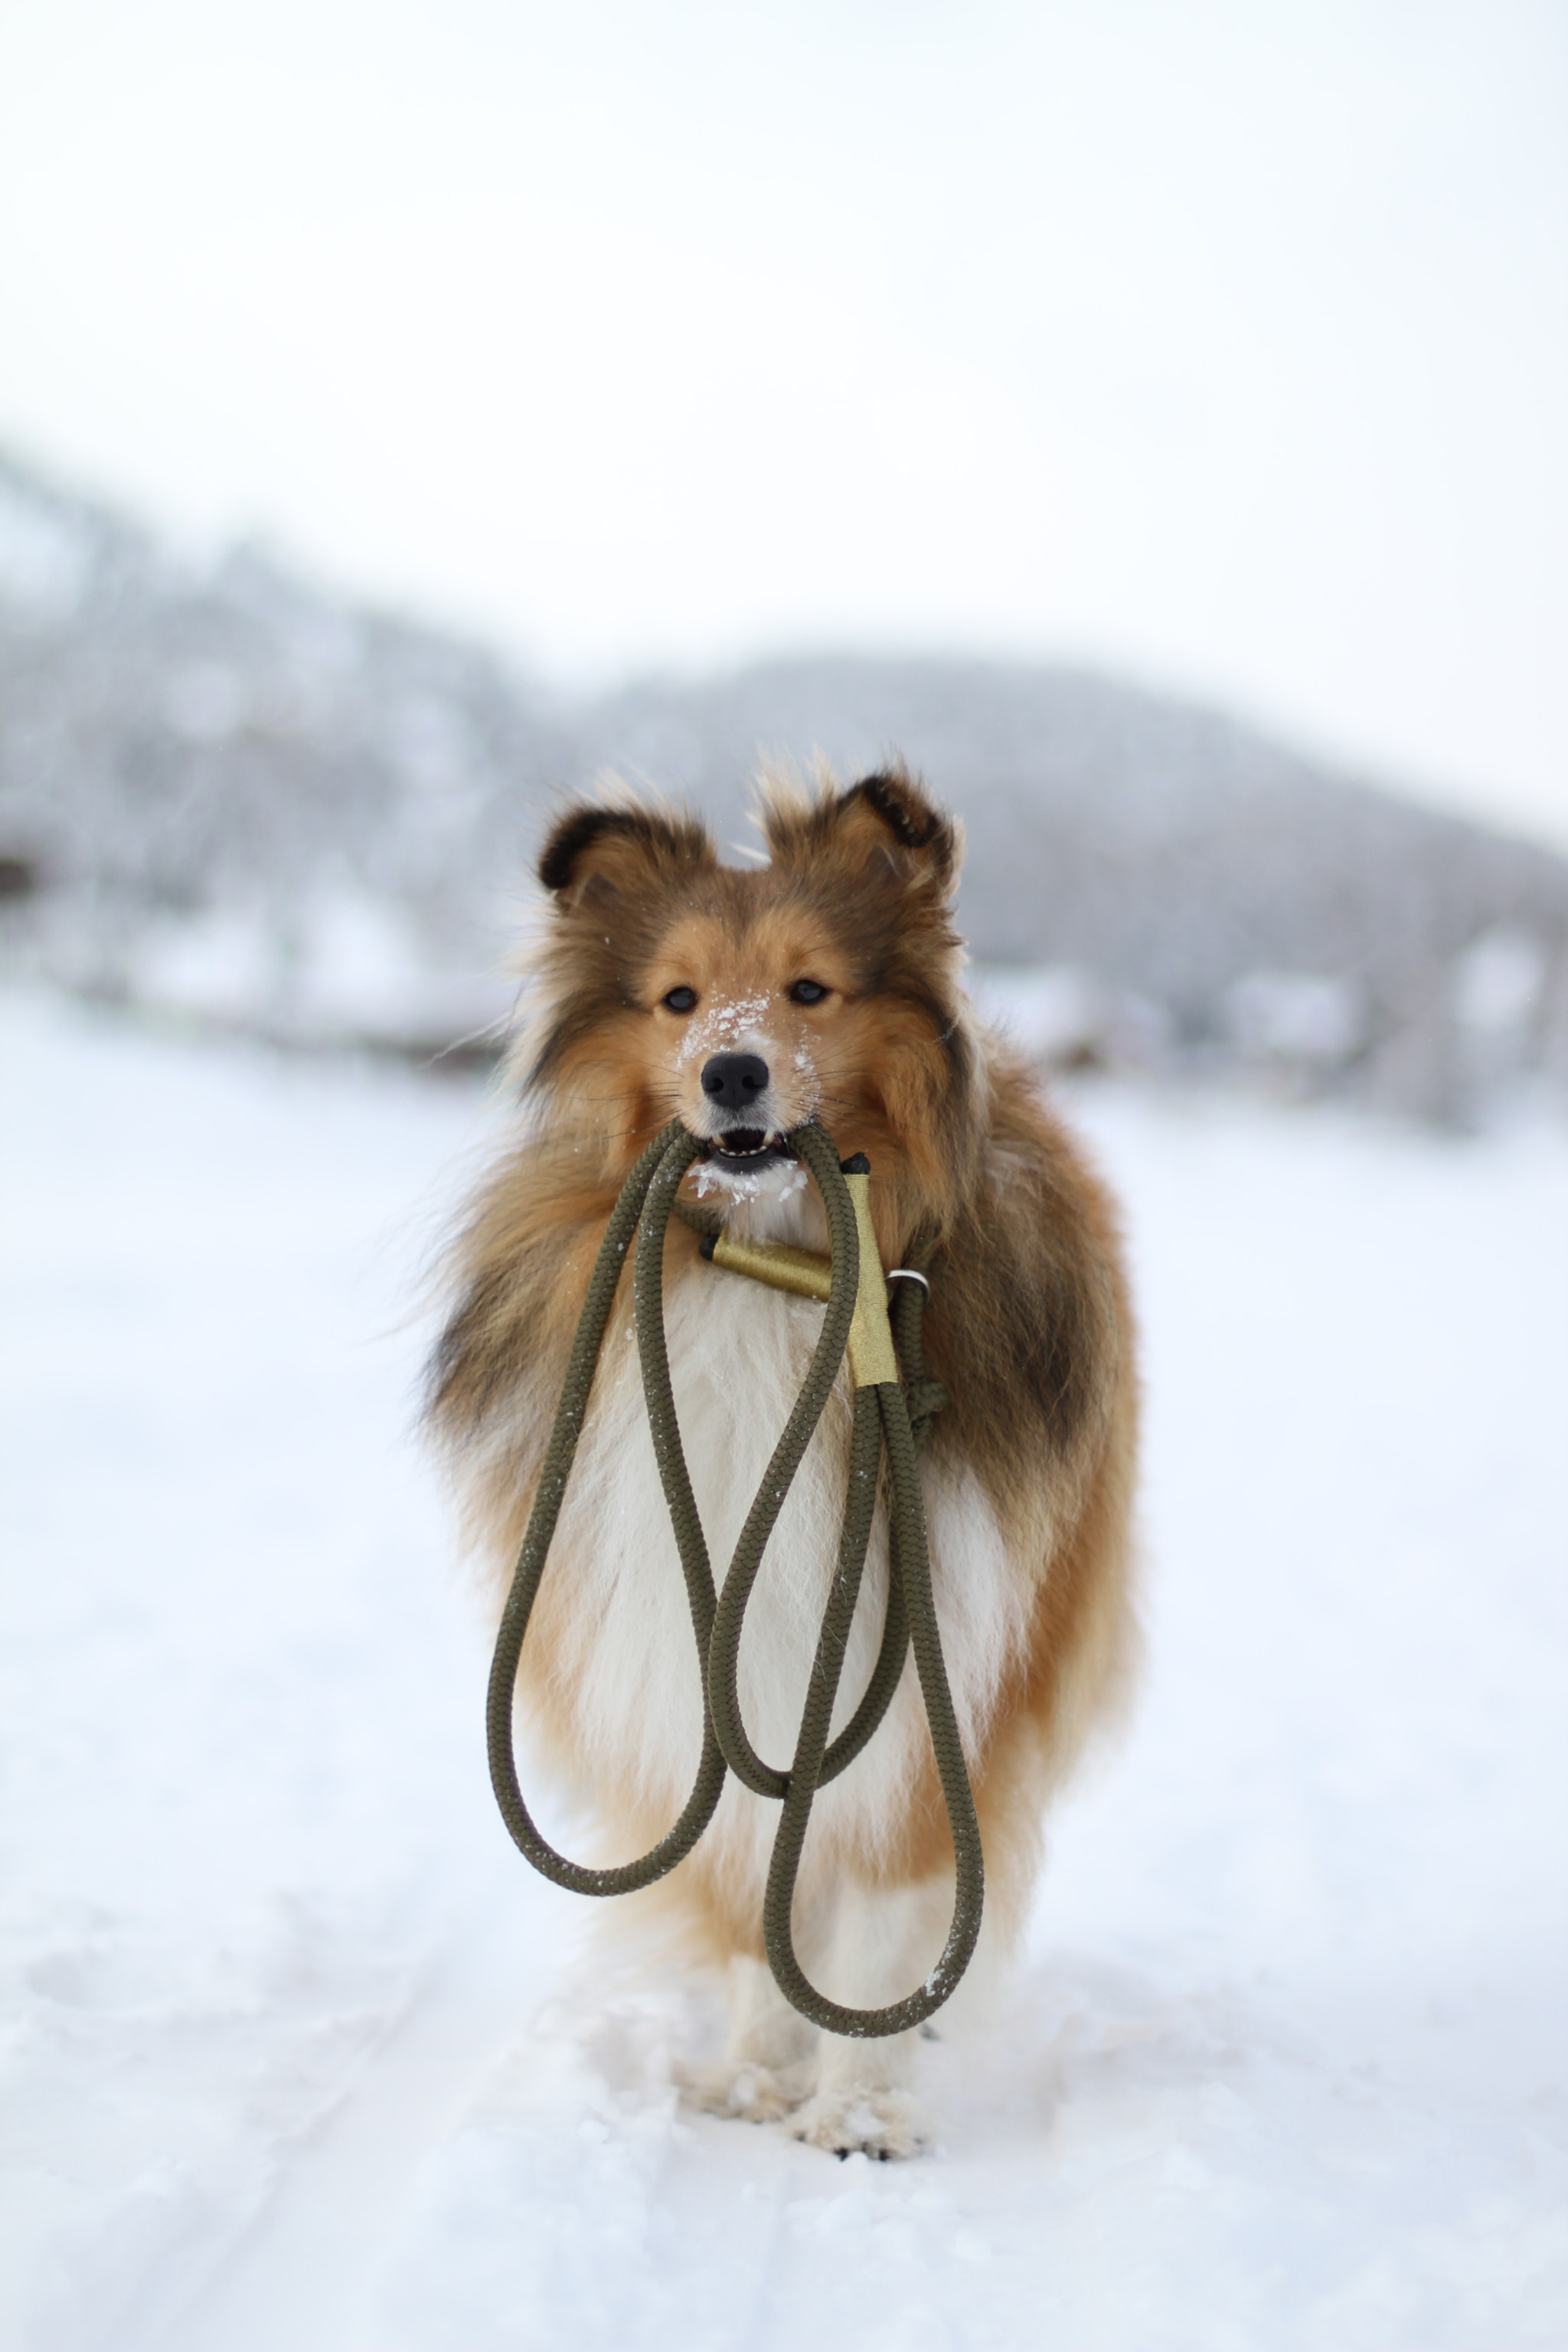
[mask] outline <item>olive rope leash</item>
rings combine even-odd
[[[729,1769],[753,1792],[783,1801],[763,1902],[763,1948],[781,1991],[810,2022],[840,2035],[870,2038],[915,2027],[951,1997],[973,1956],[982,1916],[984,1874],[979,1830],[937,1630],[916,1452],[947,1391],[924,1375],[920,1328],[927,1284],[920,1264],[899,1269],[896,1353],[868,1204],[868,1164],[861,1155],[841,1167],[829,1137],[813,1122],[785,1139],[816,1181],[829,1222],[830,1263],[804,1251],[744,1243],[709,1230],[675,1196],[700,1143],[674,1120],[643,1151],[622,1189],[595,1259],[528,1523],[499,1630],[487,1700],[487,1732],[492,1783],[508,1831],[542,1874],[577,1893],[603,1896],[632,1892],[661,1878],[692,1850],[713,1814]],[[654,1445],[683,1572],[705,1699],[701,1753],[693,1790],[671,1831],[637,1862],[592,1869],[562,1857],[539,1832],[520,1793],[512,1741],[513,1693],[523,1642],[563,1499],[614,1297],[635,1233],[634,1312],[641,1370]],[[793,1897],[814,1799],[869,1741],[890,1704],[911,1642],[954,1850],[956,1898],[945,1948],[922,1985],[903,2000],[869,2011],[843,2006],[820,1994],[803,1973],[793,1946]],[[700,1230],[701,1255],[716,1265],[826,1301],[826,1318],[805,1378],[743,1526],[721,1596],[717,1594],[682,1447],[669,1375],[663,1315],[663,1244],[672,1210]],[[855,1387],[847,1498],[836,1569],[813,1664],[794,1761],[785,1772],[758,1757],[741,1718],[737,1670],[745,1609],[783,1502],[848,1351]],[[830,1742],[827,1737],[866,1559],[884,1447],[889,1481],[889,1598],[881,1645],[868,1685],[847,1726]]]

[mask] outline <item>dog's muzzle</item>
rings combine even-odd
[[[759,1116],[768,1110],[769,1066],[760,1055],[748,1052],[726,1052],[711,1055],[701,1068],[700,1082],[715,1127],[703,1140],[708,1160],[726,1173],[753,1173],[776,1160],[794,1159],[777,1128],[763,1124]]]

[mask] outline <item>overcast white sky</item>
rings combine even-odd
[[[0,437],[199,538],[250,530],[330,578],[479,627],[547,671],[584,677],[829,645],[1068,656],[1201,693],[1379,772],[1568,842],[1568,16],[1562,0],[1091,0],[1023,7],[874,0],[540,5],[497,0],[0,0]]]

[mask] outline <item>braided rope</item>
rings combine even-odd
[[[699,1223],[675,1194],[700,1145],[675,1120],[647,1147],[624,1184],[595,1262],[540,1479],[498,1633],[486,1706],[491,1780],[507,1829],[529,1862],[554,1883],[593,1896],[627,1893],[660,1879],[693,1849],[717,1806],[727,1768],[756,1793],[783,1801],[763,1905],[764,1949],[781,1991],[813,2024],[843,2036],[877,2037],[910,2030],[951,1997],[973,1954],[983,1913],[984,1871],[978,1826],[937,1630],[917,1458],[932,1414],[948,1401],[942,1383],[926,1379],[920,1337],[925,1292],[917,1281],[900,1285],[891,1319],[903,1382],[880,1381],[856,1389],[845,1521],[794,1759],[787,1772],[764,1763],[751,1743],[739,1710],[738,1662],[745,1610],[783,1502],[825,1408],[844,1357],[859,1281],[859,1242],[854,1208],[830,1139],[815,1124],[795,1130],[786,1140],[815,1179],[826,1211],[832,1248],[831,1286],[822,1330],[802,1388],[750,1510],[719,1598],[684,1455],[669,1375],[662,1303],[664,1239],[672,1211]],[[635,1232],[634,1303],[640,1364],[654,1445],[683,1573],[704,1695],[702,1752],[691,1794],[673,1828],[637,1862],[594,1870],[563,1858],[537,1831],[520,1791],[512,1742],[512,1702],[522,1646],[577,1448],[607,1318]],[[955,1854],[955,1907],[943,1951],[922,1985],[903,2000],[872,2011],[845,2007],[819,1993],[803,1973],[793,1947],[793,1898],[815,1795],[864,1748],[890,1706],[911,1640]],[[889,1581],[883,1637],[868,1685],[845,1729],[829,1743],[827,1735],[866,1560],[884,1446],[889,1469]],[[930,1258],[929,1243],[909,1253],[917,1270]]]

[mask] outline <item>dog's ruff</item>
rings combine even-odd
[[[504,1574],[531,1501],[551,1391],[610,1186],[671,1108],[699,1135],[725,1131],[700,1081],[718,1055],[752,1055],[768,1072],[746,1132],[782,1133],[819,1113],[843,1151],[869,1150],[884,1266],[896,1265],[919,1214],[944,1226],[931,1266],[931,1362],[954,1392],[921,1466],[936,1607],[955,1713],[980,1811],[990,1907],[1004,1936],[1020,1923],[1035,1866],[1043,1804],[1119,1678],[1129,1643],[1125,1560],[1133,1393],[1115,1236],[1101,1197],[1003,1048],[975,1025],[954,988],[956,944],[944,925],[956,841],[901,772],[807,804],[775,785],[766,811],[776,877],[721,868],[697,828],[642,809],[573,810],[559,823],[541,865],[557,908],[537,969],[534,1030],[525,1049],[534,1123],[481,1198],[459,1251],[460,1301],[436,1363],[432,1412],[464,1482],[472,1529]],[[612,1317],[519,1681],[525,1727],[598,1814],[607,1862],[661,1834],[682,1806],[697,1766],[702,1704],[680,1570],[647,1424],[631,1318],[624,1297]],[[702,1950],[730,1962],[733,2029],[729,2059],[690,2080],[690,2096],[719,2113],[775,2117],[816,2146],[908,2154],[928,2136],[910,2096],[910,2035],[874,2044],[812,2034],[771,1985],[755,1939],[778,1810],[730,1778],[701,1843],[658,1891]],[[952,1906],[952,1849],[932,1831],[931,1743],[911,1658],[868,1749],[816,1798],[795,1900],[796,1947],[808,1974],[833,2000],[870,2007],[901,1997],[932,1965]],[[688,1234],[666,1244],[665,1314],[671,1376],[689,1473],[715,1573],[721,1580],[821,1330],[821,1307],[701,1265]],[[788,1765],[833,1570],[846,1487],[851,1392],[844,1370],[784,1504],[748,1611],[739,1664],[742,1714],[754,1745],[770,1764]],[[727,1170],[710,1159],[687,1185],[741,1234],[824,1250],[827,1237],[816,1193],[791,1160]],[[1030,1342],[1025,1295],[1066,1327],[1036,1340],[1057,1348],[1058,1379],[1024,1379],[1014,1430],[996,1428],[994,1320],[1014,1312],[1013,1349]],[[847,1721],[873,1669],[888,1597],[887,1522],[879,1505],[832,1727]],[[846,880],[904,918],[868,974]],[[1003,1292],[975,1255],[976,1226],[1002,1259]],[[526,1168],[543,1190],[544,1208],[524,1211],[514,1190]],[[803,1012],[790,992],[804,978],[824,990]]]

